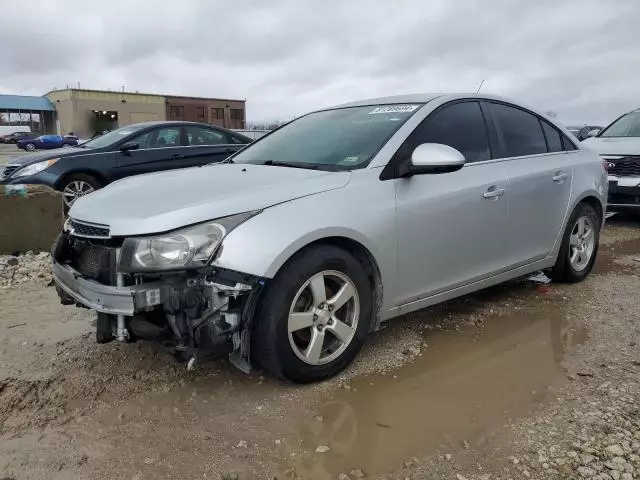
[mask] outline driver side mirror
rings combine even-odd
[[[120,152],[128,152],[130,151],[139,149],[139,144],[136,142],[126,142],[119,147]]]
[[[436,174],[453,172],[461,169],[465,163],[465,158],[458,150],[446,145],[434,143],[426,143],[418,146],[413,152],[409,161],[402,165],[399,172],[401,177],[407,177],[419,174]]]

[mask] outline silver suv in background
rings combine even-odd
[[[630,210],[640,213],[640,108],[621,116],[596,135],[583,141],[583,145],[598,152],[606,163],[609,175],[609,197],[608,202],[610,210]]]
[[[161,341],[192,366],[198,359],[224,354],[245,372],[254,364],[294,382],[314,382],[336,374],[353,360],[369,333],[386,320],[545,268],[557,281],[578,282],[587,277],[595,260],[606,202],[607,176],[599,156],[575,143],[563,128],[537,112],[495,96],[458,95],[415,95],[359,101],[310,113],[260,138],[222,164],[139,176],[119,181],[76,201],[54,251],[54,276],[62,302],[83,305],[98,311],[98,341],[147,339]]]

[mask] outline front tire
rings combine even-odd
[[[65,206],[65,211],[69,209],[77,199],[98,189],[103,185],[93,176],[85,174],[74,174],[63,180],[58,189],[63,193],[63,197]]]
[[[28,143],[25,145],[25,149],[28,151],[32,152],[36,150],[36,148],[34,144],[32,143]]]
[[[370,328],[372,315],[373,295],[370,281],[362,265],[343,249],[328,245],[320,245],[307,248],[289,260],[267,287],[256,312],[252,335],[252,354],[255,361],[272,375],[283,377],[297,383],[310,383],[328,378],[338,373],[348,366],[358,353]]]
[[[552,278],[556,281],[571,283],[577,283],[585,279],[592,269],[596,259],[599,242],[600,227],[602,220],[593,207],[586,203],[581,203],[576,207],[567,224],[556,263],[552,271]]]

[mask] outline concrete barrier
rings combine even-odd
[[[50,250],[55,239],[61,230],[64,220],[62,194],[48,187],[33,185],[28,185],[26,195],[7,195],[4,186],[0,185],[0,255],[5,255],[30,251],[37,252]]]

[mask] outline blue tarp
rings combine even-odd
[[[8,95],[0,94],[0,110],[11,110],[34,111],[55,111],[54,105],[46,97],[13,95]]]

